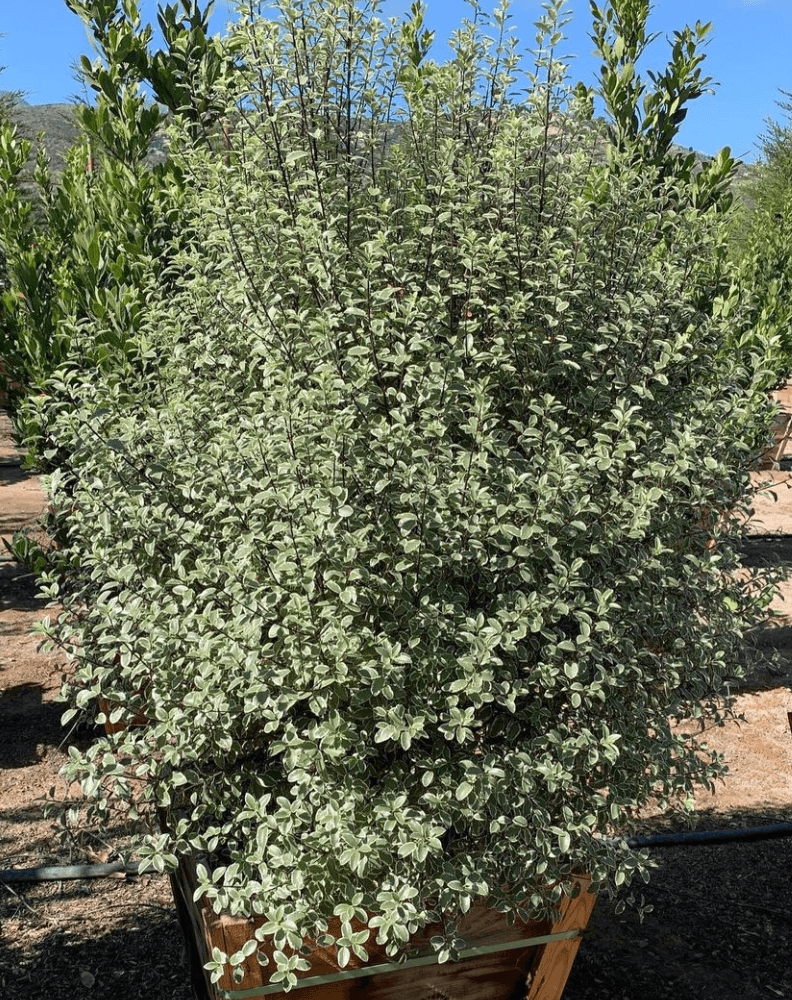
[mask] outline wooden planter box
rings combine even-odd
[[[100,696],[97,700],[99,710],[105,714],[106,720],[103,724],[104,731],[108,735],[125,731],[130,728],[141,728],[147,726],[149,720],[141,715],[136,715],[132,717],[131,721],[123,718],[114,723],[109,721],[111,713],[116,707],[104,698]]]
[[[516,1000],[560,1000],[596,898],[588,889],[591,880],[583,875],[577,879],[582,891],[576,898],[564,900],[560,920],[508,924],[504,915],[477,903],[460,923],[460,933],[472,944],[458,963],[437,964],[428,940],[439,928],[427,928],[410,943],[420,949],[419,955],[396,970],[382,948],[374,943],[374,931],[368,944],[369,962],[361,963],[354,954],[344,971],[337,965],[333,949],[322,948],[310,940],[312,968],[308,973],[296,973],[301,980],[293,990],[296,1000]],[[216,946],[230,955],[239,950],[263,921],[218,915],[206,901],[192,901],[197,884],[193,863],[183,861],[171,881],[190,958],[193,985],[200,1000],[249,1000],[278,995],[283,991],[267,982],[273,966],[259,966],[255,953],[243,963],[244,979],[235,984],[229,965],[218,983],[210,984],[210,974],[202,969]],[[273,947],[267,940],[259,948],[271,958]]]

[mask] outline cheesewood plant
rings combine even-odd
[[[698,176],[655,128],[702,90],[695,53],[706,30],[688,30],[652,94],[645,130],[617,125],[640,117],[647,87],[600,89],[614,128],[603,140],[560,61],[562,4],[550,2],[539,24],[535,69],[524,75],[504,4],[489,15],[475,3],[453,38],[450,61],[434,63],[420,3],[401,22],[383,19],[377,2],[283,0],[267,13],[246,5],[229,38],[239,73],[212,93],[230,123],[220,149],[195,137],[195,120],[177,117],[169,138],[195,235],[181,241],[163,275],[145,269],[136,351],[104,375],[79,364],[105,332],[101,317],[81,327],[55,388],[73,404],[55,416],[51,433],[76,460],[48,479],[65,546],[43,589],[66,610],[43,630],[72,653],[75,667],[68,718],[104,698],[110,719],[148,720],[71,753],[68,776],[80,779],[99,820],[119,801],[140,821],[139,855],[157,871],[197,857],[200,891],[219,911],[263,917],[277,948],[270,978],[288,989],[310,964],[300,945],[309,935],[337,948],[341,967],[374,936],[396,957],[427,923],[445,919],[446,932],[432,940],[442,962],[462,947],[453,921],[478,899],[521,918],[550,913],[582,871],[603,891],[648,873],[648,857],[605,835],[627,831],[645,804],[689,806],[694,787],[712,785],[725,767],[678,718],[724,719],[745,633],[765,617],[770,585],[738,570],[734,520],[750,503],[748,468],[767,436],[762,352],[734,349],[741,304],[731,296],[719,197],[732,166],[726,152]],[[604,66],[640,48],[649,4],[623,2],[592,13]],[[156,806],[164,824],[156,833],[143,823]],[[259,946],[254,940],[229,959],[235,967]],[[217,979],[228,957],[217,951],[209,965]]]

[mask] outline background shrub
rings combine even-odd
[[[773,373],[775,386],[783,385],[792,371],[792,308],[790,262],[792,245],[790,187],[789,183],[792,146],[789,121],[783,123],[768,121],[766,133],[761,142],[761,158],[749,176],[738,188],[738,211],[732,214],[729,229],[729,241],[733,258],[739,263],[739,296],[743,305],[744,343],[760,330],[758,347],[763,346],[768,367]],[[787,100],[780,103],[787,118],[792,107]]]
[[[0,133],[0,229],[7,276],[2,286],[0,334],[0,390],[4,391],[19,440],[27,450],[27,464],[50,470],[68,463],[71,455],[52,446],[47,429],[54,413],[73,404],[70,396],[59,397],[49,376],[75,365],[87,371],[123,366],[138,337],[147,284],[152,279],[167,287],[166,269],[177,247],[179,232],[190,227],[182,196],[183,178],[173,159],[153,163],[151,154],[169,116],[178,110],[195,141],[210,142],[216,118],[206,97],[214,83],[231,69],[230,57],[221,58],[219,43],[207,34],[211,2],[202,10],[195,0],[160,11],[165,48],[151,52],[152,26],[143,24],[135,0],[70,0],[69,7],[82,18],[95,41],[96,58],[81,57],[80,76],[94,100],[72,108],[81,135],[61,176],[52,176],[42,135],[38,138],[31,196],[19,185],[20,177],[28,175],[32,144],[6,119]],[[90,349],[80,330],[92,324]]]

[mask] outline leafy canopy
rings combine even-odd
[[[723,715],[726,678],[737,674],[742,637],[764,614],[769,588],[742,572],[729,533],[749,498],[748,468],[766,433],[762,355],[733,348],[741,307],[729,301],[719,196],[727,155],[701,181],[670,151],[658,97],[638,135],[618,126],[642,91],[601,88],[616,129],[606,146],[570,88],[557,52],[562,5],[550,4],[541,24],[537,67],[522,80],[504,4],[488,16],[477,4],[454,36],[449,63],[433,63],[419,5],[404,23],[383,21],[377,3],[283,1],[269,18],[248,4],[228,43],[239,67],[207,96],[229,124],[224,137],[196,143],[191,114],[177,115],[169,139],[191,227],[165,271],[147,273],[134,353],[103,374],[79,364],[107,330],[100,317],[86,325],[51,388],[72,402],[53,419],[53,438],[74,460],[50,478],[51,498],[64,523],[65,547],[45,589],[67,608],[50,632],[75,658],[74,712],[102,698],[114,707],[109,719],[144,717],[148,724],[100,740],[70,764],[101,818],[112,793],[136,814],[157,806],[166,832],[141,835],[140,854],[159,871],[187,854],[199,860],[200,890],[219,910],[264,917],[258,933],[277,947],[272,980],[291,988],[309,965],[298,949],[308,934],[338,948],[339,964],[365,957],[370,933],[395,956],[420,926],[447,920],[435,943],[442,961],[460,950],[453,920],[479,898],[517,916],[547,913],[583,870],[601,890],[647,871],[647,857],[602,838],[629,825],[645,803],[676,804],[723,773],[723,764],[673,719]],[[594,11],[604,59],[625,59],[643,30],[642,8],[631,22]],[[664,123],[699,92],[698,30],[687,38]],[[219,953],[209,964],[218,979],[228,957]]]

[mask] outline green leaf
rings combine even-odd
[[[463,780],[457,787],[455,791],[455,798],[459,801],[463,801],[470,795],[474,788],[474,786],[468,782]]]

